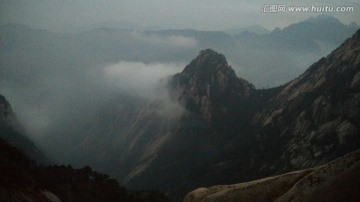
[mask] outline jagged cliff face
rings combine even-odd
[[[84,164],[92,165],[101,170],[116,176],[128,187],[136,189],[143,188],[185,193],[190,185],[194,187],[201,185],[200,181],[206,182],[207,178],[201,175],[199,180],[193,171],[199,172],[215,158],[221,156],[222,147],[231,139],[238,134],[238,131],[245,127],[249,121],[248,105],[251,93],[254,89],[250,83],[237,77],[232,69],[228,64],[224,56],[211,50],[204,50],[181,72],[162,81],[169,95],[164,98],[158,98],[147,100],[128,95],[122,95],[113,100],[91,128],[88,136],[84,137],[84,141],[69,153],[83,154],[80,159],[85,159]],[[189,179],[191,175],[195,179]]]
[[[159,188],[177,194],[184,192],[190,186],[196,186],[208,180],[206,176],[195,174],[210,165],[213,159],[220,157],[224,146],[237,135],[244,134],[240,131],[247,125],[249,112],[247,105],[249,103],[251,93],[254,89],[250,83],[237,77],[235,73],[228,64],[224,56],[211,50],[207,49],[200,52],[199,56],[186,66],[183,71],[169,78],[168,79],[168,90],[171,101],[179,104],[183,111],[179,117],[168,122],[166,130],[162,127],[157,128],[158,125],[148,125],[148,120],[137,127],[140,128],[153,131],[159,137],[159,134],[163,134],[160,138],[156,138],[156,141],[150,141],[146,144],[152,145],[160,139],[166,138],[161,145],[157,144],[157,152],[145,152],[142,156],[151,156],[152,162],[144,165],[137,163],[135,171],[142,171],[135,173],[134,170],[125,178],[127,185],[136,187],[148,184],[155,189]],[[170,118],[169,117],[159,117],[162,122]],[[160,121],[154,117],[153,115],[151,121]],[[139,134],[132,134],[135,137]]]
[[[215,122],[217,117],[225,117],[238,112],[242,108],[241,104],[244,106],[249,99],[251,91],[255,88],[250,83],[243,79],[238,78],[232,68],[228,65],[224,56],[209,49],[200,52],[199,56],[188,65],[184,69],[182,72],[175,75],[171,78],[170,83],[171,88],[170,93],[188,110],[192,112],[201,114],[203,118],[209,122]]]
[[[358,31],[352,38],[347,40],[344,44],[334,51],[328,57],[323,58],[313,65],[303,74],[285,86],[282,91],[271,98],[271,108],[259,114],[255,119],[260,126],[259,136],[264,139],[278,137],[284,145],[278,145],[282,150],[278,154],[282,161],[288,164],[280,166],[280,170],[288,170],[293,168],[297,169],[321,164],[360,147],[359,137],[360,103],[359,105],[360,91],[359,79],[360,71],[360,32]],[[269,145],[268,147],[269,151],[275,145]]]
[[[181,72],[165,80],[171,106],[160,99],[141,101],[137,98],[130,98],[124,95],[115,100],[96,123],[80,147],[73,150],[85,155],[86,162],[115,176],[127,185],[133,188],[155,189],[169,192],[177,197],[196,187],[216,184],[233,183],[297,169],[319,165],[360,147],[359,126],[360,93],[359,84],[359,52],[360,30],[355,35],[327,57],[320,60],[309,68],[305,73],[286,85],[277,88],[265,90],[257,90],[248,82],[237,77],[226,61],[225,56],[208,49],[203,51]]]

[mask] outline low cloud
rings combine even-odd
[[[141,62],[137,62],[121,61],[121,62],[114,64],[106,66],[104,69],[105,80],[112,86],[116,87],[119,91],[128,93],[146,98],[154,98],[154,96],[159,96],[159,95],[163,89],[159,89],[159,83],[160,79],[167,77],[174,74],[182,69],[186,65],[181,63],[152,63],[146,64]]]

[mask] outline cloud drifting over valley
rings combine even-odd
[[[129,94],[146,100],[159,99],[169,102],[166,91],[159,81],[160,79],[165,78],[178,72],[185,67],[185,63],[149,63],[130,61],[121,61],[114,64],[103,65],[84,68],[78,68],[70,69],[59,74],[59,69],[50,67],[40,70],[34,75],[30,75],[29,81],[37,80],[37,82],[24,84],[20,84],[10,78],[1,80],[0,92],[6,96],[12,104],[14,109],[17,113],[19,118],[34,139],[41,139],[45,136],[52,135],[61,135],[58,133],[71,134],[81,131],[81,127],[84,127],[111,99],[123,93]]]
[[[104,68],[104,73],[107,81],[110,85],[114,86],[120,90],[120,91],[132,94],[146,98],[156,96],[160,93],[157,87],[160,79],[165,78],[178,72],[185,67],[185,64],[179,63],[151,63],[147,64],[140,62],[121,61],[121,62],[115,64],[109,65]]]
[[[231,0],[220,1],[204,0],[194,1],[156,0],[152,1],[80,0],[50,1],[34,0],[0,1],[0,93],[8,99],[21,122],[30,133],[31,138],[49,147],[44,137],[55,136],[75,136],[90,127],[92,119],[122,93],[149,100],[160,99],[164,102],[163,114],[178,108],[182,112],[179,106],[168,98],[160,79],[179,72],[203,49],[210,48],[225,55],[239,76],[247,79],[258,87],[271,87],[289,81],[322,56],[324,52],[294,51],[294,47],[303,44],[303,39],[282,51],[274,51],[273,46],[288,44],[281,40],[267,40],[276,26],[281,27],[304,20],[322,13],[265,14],[261,12],[261,4],[280,4],[295,5],[299,4],[299,0],[275,0],[250,2],[242,0],[237,1]],[[259,24],[268,36],[241,35],[235,31],[246,26]],[[343,22],[360,21],[359,12],[334,15]],[[340,4],[344,6],[350,5],[355,6],[355,10],[360,9],[359,3],[352,1],[344,1]],[[334,5],[340,5],[339,1],[323,0],[318,2]],[[314,0],[302,0],[304,4],[314,4]],[[323,41],[324,47],[336,47]],[[63,146],[71,141],[64,138]],[[233,35],[226,29],[232,29]],[[337,31],[342,30],[341,24]],[[338,22],[330,19],[330,22]]]

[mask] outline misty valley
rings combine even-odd
[[[360,197],[360,27],[355,23],[345,24],[333,16],[319,15],[271,31],[261,26],[257,26],[221,31],[203,31],[192,29],[122,29],[104,26],[67,33],[54,32],[14,23],[0,26],[0,201],[55,202],[78,201],[90,202],[105,201],[183,201],[187,202],[208,201],[358,201]]]

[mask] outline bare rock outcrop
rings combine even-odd
[[[200,188],[191,192],[185,197],[184,202],[216,202],[225,201],[229,202],[256,201],[262,202],[267,201],[282,202],[291,201],[295,202],[310,201],[358,201],[360,198],[360,149],[354,152],[339,158],[322,166],[288,173],[281,175],[266,178],[258,180],[231,185],[222,185],[205,188]]]

